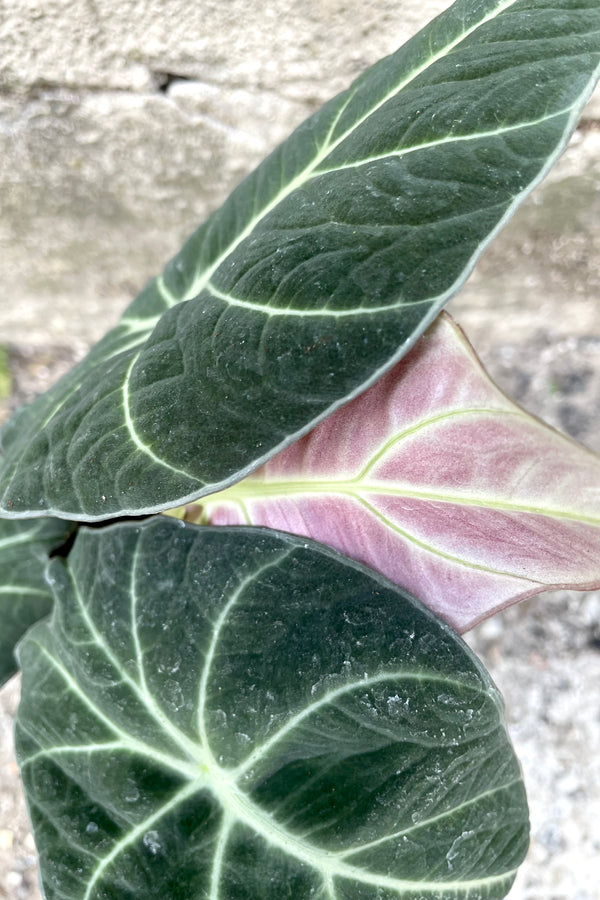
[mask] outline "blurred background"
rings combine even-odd
[[[58,378],[116,321],[126,304],[252,167],[299,122],[375,60],[392,51],[449,3],[443,0],[235,0],[12,0],[0,0],[0,419]],[[468,284],[449,305],[497,382],[530,411],[600,452],[600,97],[594,95],[563,158],[483,256]],[[493,618],[467,636],[504,693],[512,736],[523,766],[531,804],[533,845],[510,896],[511,900],[597,900],[600,847],[600,593],[540,595]],[[18,701],[18,678],[0,691],[0,898],[38,900],[35,858],[12,750],[12,720]]]

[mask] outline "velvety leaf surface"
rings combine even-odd
[[[0,686],[17,670],[14,649],[17,642],[32,624],[50,612],[52,607],[52,593],[44,577],[44,572],[50,553],[66,541],[73,528],[72,524],[56,519],[47,518],[33,521],[14,521],[0,520]]]
[[[50,569],[56,599],[52,621],[35,626],[20,646],[24,691],[16,729],[17,747],[48,900],[164,900],[173,896],[183,900],[391,900],[395,898],[503,898],[527,847],[527,811],[520,771],[506,734],[500,697],[481,665],[451,629],[385,579],[321,546],[261,529],[201,529],[161,517],[143,526],[129,524],[80,533],[67,563],[56,560]]]
[[[45,512],[85,519],[165,509],[231,484],[291,442],[363,389],[404,354],[467,275],[483,247],[559,154],[595,81],[600,57],[600,9],[596,0],[460,0],[398,52],[380,62],[308,120],[242,184],[130,307],[121,324],[75,371],[4,430],[0,504],[9,516]]]
[[[237,485],[209,498],[203,507],[189,506],[185,517],[215,523],[264,525],[317,539],[378,570],[413,593],[461,632],[508,604],[548,588],[600,588],[600,458],[543,423],[510,401],[490,380],[465,337],[450,317],[443,313],[410,353],[375,385]]]

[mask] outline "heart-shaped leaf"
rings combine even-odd
[[[544,424],[510,401],[492,382],[465,337],[450,317],[443,313],[410,353],[375,385],[237,485],[186,511],[186,518],[213,523],[264,525],[317,539],[374,568],[412,592],[459,631],[464,631],[507,604],[549,588],[600,588],[600,458]]]
[[[388,581],[323,547],[264,530],[199,528],[160,517],[143,526],[131,524],[81,532],[67,561],[51,564],[55,609],[51,622],[38,624],[22,642],[23,697],[16,728],[18,752],[41,864],[46,900],[160,900],[175,897],[185,900],[389,900],[499,898],[506,894],[527,846],[527,809],[519,767],[506,736],[500,697],[481,665],[451,629]]]
[[[148,285],[120,323],[85,362],[3,431],[0,506],[8,515],[53,514],[83,519],[163,510],[233,483],[304,433],[375,380],[410,348],[452,293],[461,285],[483,248],[560,153],[595,82],[600,58],[600,8],[595,0],[460,0],[396,53],[380,62],[308,120],[252,174],[190,239],[160,277]]]
[[[50,553],[66,541],[74,527],[58,519],[39,519],[34,521],[14,521],[0,520],[0,686],[17,670],[14,649],[21,637],[32,624],[50,612],[52,605],[52,593],[44,577],[44,571]]]

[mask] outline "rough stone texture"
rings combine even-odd
[[[426,0],[420,3],[380,0],[267,0],[258,6],[245,0],[202,0],[194,5],[182,0],[48,0],[3,0],[3,23],[0,27],[0,39],[6,47],[0,71],[4,82],[13,90],[41,84],[146,91],[156,85],[165,73],[192,78],[201,82],[259,88],[304,99],[312,93],[321,94],[324,75],[347,78],[376,58],[390,52],[448,4],[447,0]]]
[[[195,4],[161,0],[0,0],[0,345],[7,344],[14,381],[11,404],[26,400],[65,371],[114,321],[148,276],[154,274],[185,237],[264,154],[300,120],[377,58],[390,51],[447,4],[446,0],[273,0],[203,0]],[[585,111],[583,124],[555,169],[488,250],[451,308],[500,384],[530,410],[600,451],[600,227],[600,99],[597,93]],[[486,622],[468,637],[504,691],[511,732],[524,767],[532,814],[532,848],[511,895],[511,900],[597,900],[600,847],[600,594],[539,596]],[[0,898],[36,900],[35,859],[11,751],[11,724],[19,693],[16,679],[0,693]],[[0,397],[0,420],[9,411]]]
[[[526,334],[543,328],[557,337],[598,333],[600,318],[597,299],[600,287],[600,132],[594,123],[576,131],[566,151],[544,181],[520,208],[506,227],[487,249],[466,286],[451,302],[450,309],[465,326],[477,347],[479,337],[485,340],[487,328],[486,318],[494,318],[494,341],[511,340],[518,334]]]

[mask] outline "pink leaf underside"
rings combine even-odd
[[[442,314],[418,342],[411,352],[378,382],[240,483],[203,501],[204,520],[213,524],[250,524],[270,527],[318,540],[375,569],[413,593],[461,633],[511,603],[550,588],[594,589],[600,586],[600,458],[533,417],[509,400],[491,381],[462,331],[447,314]]]

